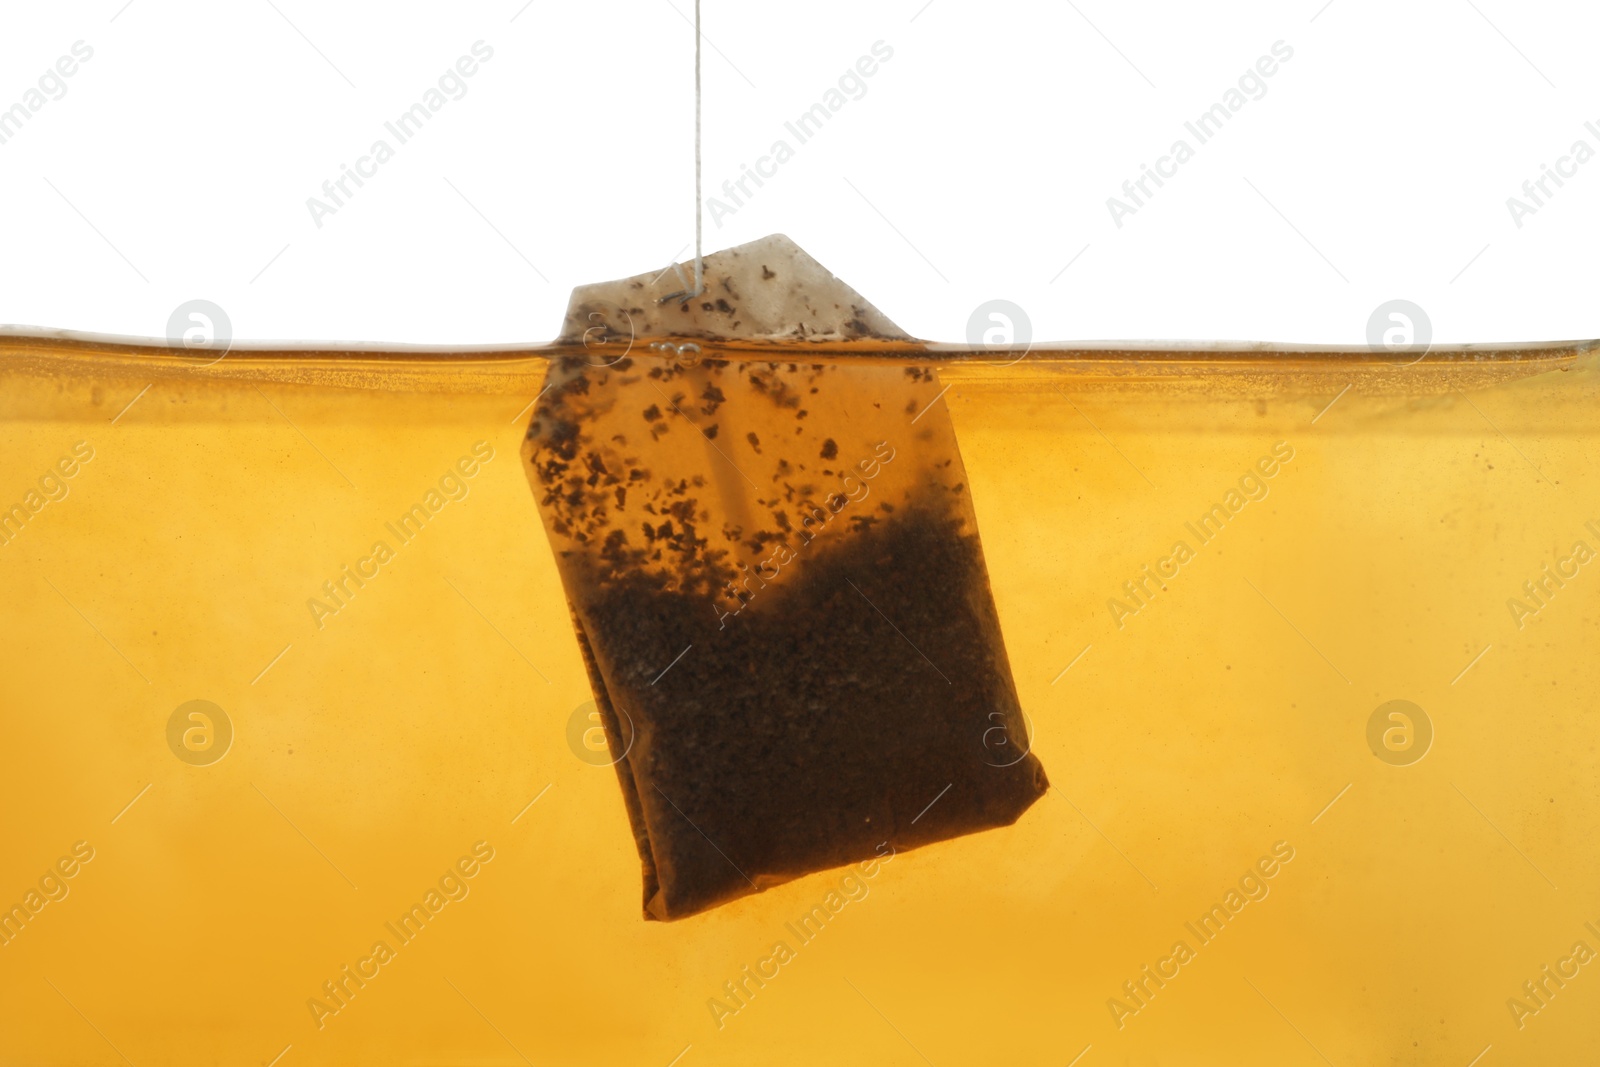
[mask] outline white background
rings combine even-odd
[[[1600,92],[1592,52],[1600,17],[1592,4],[1496,0],[1168,3],[911,0],[759,4],[704,0],[705,170],[708,196],[767,148],[880,39],[894,51],[866,86],[736,214],[706,228],[706,251],[784,231],[916,336],[961,341],[974,307],[999,296],[1028,309],[1035,339],[1233,338],[1358,344],[1378,303],[1407,297],[1430,312],[1437,342],[1563,339],[1600,335],[1595,247],[1600,159],[1589,164],[1519,230],[1505,202],[1581,137],[1600,150]],[[12,105],[79,39],[95,54],[0,152],[0,322],[157,336],[178,303],[204,297],[227,309],[239,338],[465,343],[534,342],[553,336],[572,285],[654,269],[692,253],[692,0],[565,4],[545,0],[442,4],[99,0],[0,7],[0,109]],[[481,38],[495,57],[320,230],[305,204]],[[1279,39],[1295,56],[1136,216],[1115,227],[1105,201],[1173,142]]]

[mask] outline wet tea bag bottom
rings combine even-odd
[[[633,740],[618,768],[636,820],[642,823],[648,916],[671,920],[802,875],[1014,821],[1047,788],[1043,770],[1027,749],[1026,733],[1004,660],[979,548],[948,503],[929,499],[808,560],[793,585],[721,624],[701,598],[642,579],[609,582],[582,599],[579,615],[590,643],[606,689],[626,692],[608,735],[615,753]]]
[[[695,342],[637,343],[615,356],[570,356],[554,361],[523,454],[573,612],[643,864],[647,918],[677,919],[802,875],[1014,821],[1046,788],[1043,770],[1031,754],[1005,652],[955,435],[933,370],[840,359],[806,363],[808,341],[905,335],[786,240],[771,238],[707,258],[707,291],[697,303],[658,305],[646,277],[575,291],[566,334],[610,339],[616,319]],[[766,336],[771,358],[723,357],[714,338],[718,329]]]

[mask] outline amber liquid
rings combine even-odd
[[[614,773],[576,712],[592,698],[549,545],[518,454],[544,358],[231,357],[210,368],[111,349],[0,339],[0,507],[17,506],[0,547],[5,745],[0,746],[0,906],[21,908],[0,925],[0,1063],[380,1063],[769,1064],[1469,1064],[1587,1063],[1600,1037],[1600,806],[1595,638],[1600,620],[1600,394],[1592,351],[1395,366],[1330,357],[1090,355],[942,367],[1015,680],[1053,790],[1013,826],[909,851],[866,870],[820,872],[672,925],[640,919],[638,859]]]

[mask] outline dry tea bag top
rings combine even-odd
[[[679,280],[671,271],[575,289],[561,340],[584,350],[554,360],[522,451],[566,591],[642,860],[646,918],[678,919],[802,875],[1013,822],[1047,787],[1043,769],[1030,752],[990,589],[965,472],[933,369],[867,361],[872,346],[912,340],[785,237],[775,236],[706,257],[703,294],[663,301]]]

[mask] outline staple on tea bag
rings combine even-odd
[[[998,623],[956,438],[932,368],[850,362],[850,355],[813,353],[817,342],[912,342],[903,331],[784,237],[773,236],[705,258],[705,293],[687,302],[659,299],[680,287],[670,271],[575,289],[562,335],[579,353],[555,359],[524,444],[524,459],[560,569],[644,868],[646,918],[676,919],[808,873],[1012,822],[1047,788],[1043,769],[1031,754]]]

